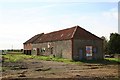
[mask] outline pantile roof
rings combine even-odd
[[[86,40],[84,39],[91,40],[102,40],[102,39],[93,34],[88,31],[87,31],[84,29],[78,26],[74,26],[74,27],[61,30],[52,32],[45,34],[44,33],[36,35],[24,43],[41,43],[45,42],[58,41],[64,40],[77,39]]]

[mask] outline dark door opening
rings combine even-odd
[[[37,55],[39,55],[39,48],[37,48]]]
[[[79,49],[79,60],[82,60],[83,56],[83,50],[81,49]]]
[[[53,47],[51,47],[51,54],[53,54]]]

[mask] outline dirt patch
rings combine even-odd
[[[3,63],[2,67],[6,69],[4,70],[6,71],[2,72],[2,78],[5,79],[15,78],[20,79],[22,78],[27,79],[36,79],[55,78],[53,79],[58,78],[67,78],[73,80],[71,79],[80,78],[96,78],[96,80],[97,80],[97,77],[100,80],[99,78],[103,79],[114,78],[118,77],[118,67],[117,63],[116,65],[108,64],[110,65],[94,64],[89,63],[73,64],[69,64],[61,62],[49,61],[45,61],[33,59],[25,59],[27,60],[16,62],[3,62]]]
[[[39,68],[34,71],[48,71],[52,68],[49,67],[47,68]]]

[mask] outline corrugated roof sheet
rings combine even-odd
[[[44,33],[36,35],[24,43],[40,43],[47,42],[56,41],[65,40],[69,40],[73,38],[76,39],[81,39],[96,40],[102,40],[102,39],[93,34],[88,31],[87,31],[84,29],[78,26],[74,26],[74,27],[61,30],[52,32],[51,33],[43,34]]]

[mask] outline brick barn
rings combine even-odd
[[[51,55],[56,57],[65,58],[73,60],[81,60],[86,59],[88,60],[93,59],[97,60],[95,59],[102,59],[104,58],[103,49],[103,40],[95,35],[78,26],[74,26],[74,27],[61,30],[52,32],[50,33],[45,34],[43,33],[33,36],[33,37],[24,43],[24,53],[27,54],[43,56],[49,56]]]

